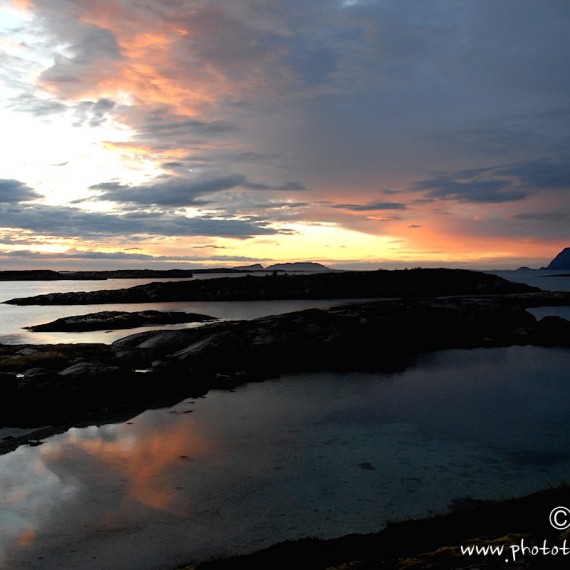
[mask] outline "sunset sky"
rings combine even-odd
[[[570,243],[570,5],[566,0],[25,0],[0,0],[0,268],[219,267],[306,260],[341,268],[436,266],[494,268],[541,267]]]

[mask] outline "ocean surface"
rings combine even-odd
[[[570,479],[570,385],[568,376],[570,349],[510,346],[506,348],[444,351],[421,356],[415,365],[400,373],[302,374],[244,386],[231,391],[211,391],[202,398],[186,400],[173,407],[148,411],[124,423],[71,429],[35,447],[24,446],[0,457],[0,568],[114,570],[162,570],[209,557],[256,550],[282,540],[310,536],[333,537],[349,533],[379,531],[387,522],[448,512],[454,500],[466,498],[485,499],[517,497]],[[181,303],[63,307],[22,307],[0,304],[0,342],[73,342],[128,335],[134,331],[47,335],[25,331],[21,327],[65,316],[105,310],[175,309],[199,312],[223,318],[251,318],[309,307],[344,303],[340,301]],[[45,292],[134,286],[133,280],[83,282],[0,282],[0,300]],[[550,290],[570,290],[569,272],[504,272],[493,273]],[[564,315],[565,307],[549,307],[547,313]]]

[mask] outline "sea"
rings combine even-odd
[[[150,410],[121,423],[76,428],[0,456],[0,568],[147,570],[176,568],[187,563],[264,548],[279,541],[307,536],[334,537],[350,533],[379,531],[389,522],[446,513],[467,499],[501,499],[520,496],[570,480],[570,434],[566,422],[570,416],[569,349],[519,346],[515,347],[441,351],[423,355],[405,371],[394,373],[328,373],[292,374],[226,391],[214,390],[197,399],[185,399],[173,407]],[[11,316],[0,342],[33,342],[39,333],[22,332],[21,327],[71,314],[118,309],[117,305],[86,307],[19,307],[0,304]],[[331,306],[310,301],[290,302],[177,304],[177,308],[224,318],[249,318],[315,306]],[[0,293],[4,299],[54,291],[125,287],[125,282],[0,283]],[[570,290],[570,272],[517,271],[493,273],[550,290]],[[549,307],[548,312],[565,318],[565,307]],[[69,342],[80,342],[88,332],[69,336]],[[170,303],[143,307],[172,309]],[[139,310],[131,304],[124,310]]]

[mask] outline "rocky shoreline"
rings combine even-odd
[[[569,293],[549,293],[474,272],[451,273],[447,270],[412,270],[387,277],[372,290],[369,282],[352,285],[355,294],[373,290],[382,299],[323,309],[312,309],[246,321],[215,321],[190,329],[148,331],[127,336],[110,344],[0,345],[0,427],[20,427],[30,430],[22,435],[0,438],[0,454],[24,445],[40,445],[44,438],[77,426],[123,421],[147,409],[172,405],[187,397],[198,397],[213,388],[230,389],[244,383],[268,379],[289,372],[313,370],[402,370],[413,363],[419,353],[445,349],[529,345],[570,347],[570,322],[556,317],[535,318],[525,309],[543,305],[570,305]],[[294,568],[352,570],[379,568],[544,568],[542,557],[506,564],[494,558],[460,556],[460,543],[507,544],[525,537],[530,545],[544,538],[562,539],[547,526],[548,509],[560,504],[570,504],[570,494],[566,487],[514,501],[483,504],[468,501],[459,512],[422,521],[401,522],[372,535],[353,535],[333,540],[306,539],[282,544],[249,556],[201,563],[197,570],[230,569],[244,564],[251,569],[276,567],[276,560]],[[297,281],[283,275],[296,289],[309,283],[308,295],[317,293],[326,281],[336,296],[339,290],[329,278]],[[215,292],[228,283],[219,279],[209,285]],[[281,278],[271,292],[284,291]],[[551,559],[553,569],[566,559]],[[275,277],[263,277],[264,282],[270,284]],[[150,290],[161,290],[156,283]]]

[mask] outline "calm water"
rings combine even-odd
[[[445,512],[453,498],[501,498],[522,495],[570,477],[570,388],[568,372],[570,350],[529,347],[508,348],[446,351],[422,357],[416,367],[399,374],[305,374],[242,387],[232,392],[211,391],[202,399],[185,401],[172,408],[145,412],[128,423],[71,430],[37,447],[23,447],[0,458],[0,563],[9,568],[121,570],[167,568],[212,555],[254,550],[281,540],[311,535],[326,537],[381,529],[387,521]]]

